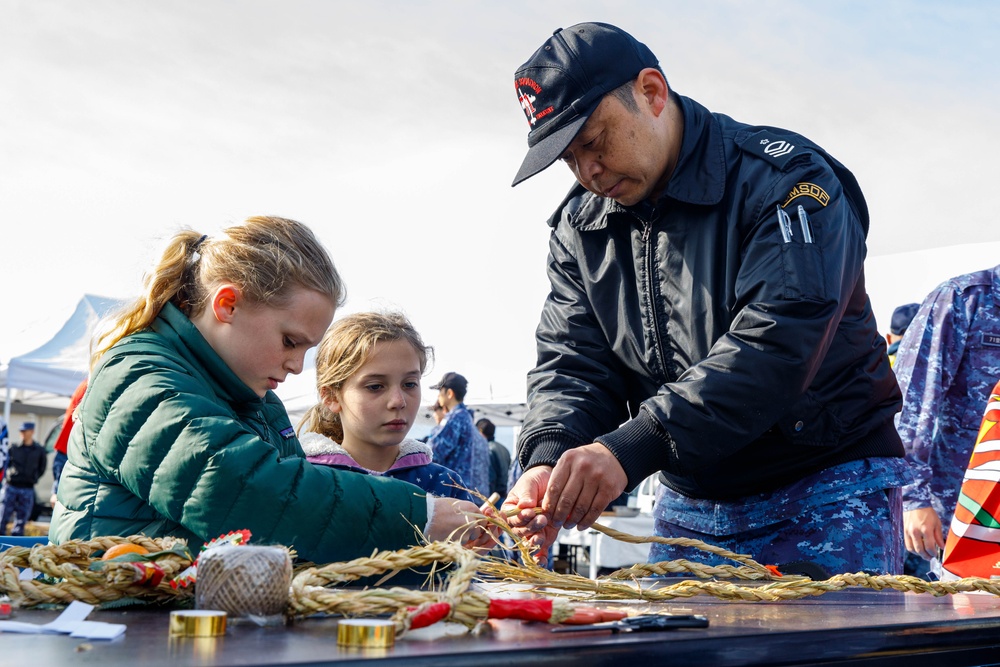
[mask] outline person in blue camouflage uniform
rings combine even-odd
[[[894,366],[896,357],[902,338],[919,308],[920,304],[916,303],[910,303],[896,308],[893,313],[891,320],[889,333],[886,334],[887,352],[890,362],[890,366]]]
[[[916,480],[903,488],[904,534],[906,550],[932,561],[931,570],[939,570],[938,553],[945,545],[945,532],[950,524],[963,479],[977,436],[982,410],[1000,373],[1000,265],[992,268],[958,276],[945,281],[924,300],[901,342],[894,368],[903,396],[903,407],[897,419],[897,430],[904,444],[907,458]]]
[[[655,512],[657,535],[675,538],[692,538],[739,553],[747,554],[764,565],[775,565],[785,574],[805,574],[814,577],[861,570],[873,574],[899,574],[904,552],[897,530],[902,521],[899,486],[911,477],[897,459],[873,458],[854,461],[814,474],[774,491],[727,502],[688,498],[660,484]],[[652,563],[682,558],[709,565],[736,564],[731,560],[690,547],[652,544],[648,560]],[[810,564],[814,569],[804,569],[804,564]]]
[[[489,444],[475,426],[471,413],[463,402],[466,394],[468,385],[466,378],[458,373],[447,372],[439,383],[430,387],[439,391],[438,403],[446,409],[446,414],[439,427],[427,441],[432,446],[434,459],[438,463],[453,470],[475,490],[484,497],[489,496]]]

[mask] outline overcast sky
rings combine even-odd
[[[589,20],[609,21],[630,31],[657,54],[674,90],[741,121],[792,128],[821,144],[855,171],[872,209],[869,280],[874,298],[891,281],[912,286],[914,302],[950,273],[928,250],[995,240],[992,199],[1000,173],[1000,86],[996,80],[1000,3],[898,1],[612,2],[278,1],[0,0],[0,216],[4,277],[0,362],[33,349],[53,335],[84,293],[123,298],[138,294],[143,274],[166,239],[183,225],[209,234],[255,213],[296,218],[316,229],[348,284],[349,300],[342,312],[394,307],[405,311],[438,354],[425,386],[450,369],[466,374],[475,397],[520,401],[534,356],[533,332],[545,293],[546,219],[572,183],[570,172],[558,165],[512,190],[509,185],[525,151],[526,122],[513,94],[512,73],[554,29]],[[922,266],[882,258],[907,251],[925,259]],[[896,303],[874,301],[881,329]],[[870,267],[891,266],[914,274],[889,276]],[[1000,262],[977,257],[969,271]]]

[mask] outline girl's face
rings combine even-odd
[[[344,436],[342,445],[359,464],[371,470],[383,471],[389,468],[395,460],[399,446],[412,426],[419,410],[421,393],[420,384],[421,375],[420,360],[414,347],[406,340],[376,342],[367,361],[337,390],[324,392],[324,404],[333,412],[340,415]]]
[[[302,287],[293,290],[284,308],[260,305],[248,305],[236,287],[226,285],[216,290],[212,302],[193,322],[217,353],[245,384],[262,398],[268,390],[273,390],[290,375],[302,372],[306,350],[317,345],[332,321],[335,309],[334,303],[324,294]]]

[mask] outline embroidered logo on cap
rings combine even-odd
[[[796,198],[802,196],[807,196],[811,197],[820,203],[824,208],[829,202],[830,198],[823,188],[815,184],[806,182],[800,182],[794,186],[781,206],[784,208],[792,201]]]
[[[525,77],[520,77],[515,82],[515,87],[520,105],[524,111],[530,126],[534,126],[538,121],[553,112],[554,108],[550,106],[537,113],[534,103],[537,97],[542,91],[541,87],[532,79]]]

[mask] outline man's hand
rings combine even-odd
[[[550,477],[547,490],[541,506],[554,525],[560,527],[585,529],[590,527],[611,502],[623,492],[628,482],[627,475],[615,456],[603,444],[593,443],[569,450],[561,456]]]
[[[945,547],[941,522],[939,516],[932,507],[926,507],[904,512],[903,516],[904,522],[904,535],[905,547],[908,551],[916,554],[927,560],[937,557],[940,549]]]
[[[514,534],[542,550],[534,555],[540,563],[547,559],[547,549],[555,540],[560,528],[552,526],[547,516],[535,513],[535,509],[542,506],[552,468],[548,466],[535,466],[524,472],[510,491],[502,506],[502,511],[509,511],[517,507],[521,512],[508,517],[508,522]]]

